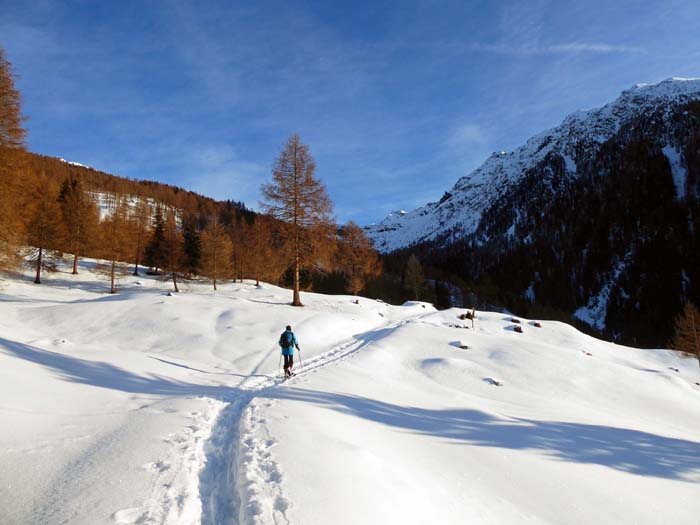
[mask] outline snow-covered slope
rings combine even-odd
[[[409,212],[393,212],[379,223],[367,226],[366,231],[379,250],[387,252],[421,242],[444,238],[460,238],[475,232],[485,210],[491,206],[525,175],[526,171],[553,153],[561,158],[569,174],[574,177],[581,172],[581,163],[592,158],[602,144],[616,133],[621,126],[637,117],[660,107],[700,99],[700,79],[672,78],[653,85],[639,84],[621,94],[615,101],[600,108],[576,112],[568,116],[560,126],[536,135],[515,151],[494,153],[477,169],[458,180],[454,187],[440,200]],[[665,151],[673,167],[678,187],[682,188],[683,168],[676,150],[670,148]]]
[[[90,169],[94,169],[91,167],[77,162],[69,161],[68,160],[58,157],[57,157],[58,159],[59,160],[65,163],[75,166]]]
[[[455,309],[439,312],[422,302],[396,306],[361,298],[301,294],[305,308],[289,307],[290,291],[267,285],[227,284],[216,293],[203,284],[190,284],[187,292],[168,297],[168,284],[144,278],[124,277],[122,294],[105,295],[106,284],[89,271],[88,261],[79,276],[49,273],[40,287],[14,277],[3,284],[0,305],[0,523],[165,523],[169,524],[330,523],[696,523],[700,510],[700,370],[696,362],[664,350],[643,351],[600,342],[560,323],[543,322],[540,329],[523,318],[521,335],[503,314],[478,312],[474,328]],[[303,373],[285,383],[278,378],[277,335],[286,323],[292,324],[302,345]]]

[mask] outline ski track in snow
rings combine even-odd
[[[43,330],[20,331],[10,323],[0,323],[0,357],[18,359],[11,364],[46,376],[37,376],[35,389],[47,381],[60,397],[49,409],[44,401],[17,407],[18,400],[8,397],[5,412],[37,418],[38,413],[53,417],[72,432],[58,429],[39,442],[30,441],[26,452],[48,455],[56,448],[58,456],[55,469],[45,468],[47,483],[37,482],[19,507],[10,509],[10,522],[43,523],[95,523],[87,518],[120,524],[176,525],[258,523],[288,523],[287,512],[294,505],[282,491],[283,473],[274,459],[275,440],[261,412],[278,403],[264,394],[282,384],[304,382],[307,375],[348,357],[403,324],[422,317],[427,311],[405,310],[397,317],[379,320],[374,305],[363,313],[363,304],[349,300],[317,301],[321,309],[308,311],[322,321],[303,326],[308,314],[298,313],[296,324],[303,337],[311,342],[307,360],[303,348],[295,365],[298,375],[285,381],[277,371],[269,373],[279,348],[276,343],[271,348],[243,332],[237,351],[245,368],[236,373],[207,361],[215,352],[205,353],[202,362],[184,360],[178,349],[184,344],[178,333],[166,331],[155,340],[151,322],[145,324],[124,301],[135,300],[157,309],[160,323],[177,322],[190,305],[175,298],[164,300],[158,286],[152,293],[135,295],[128,289],[115,299],[98,297],[94,305],[115,310],[116,322],[130,325],[129,342],[118,343],[133,346],[114,364],[103,361],[94,341],[105,334],[75,330],[70,338],[47,336]],[[88,325],[95,313],[84,305],[83,289],[62,301],[54,300],[54,288],[43,288],[39,304],[12,311],[18,319],[7,318],[19,326],[29,327],[45,319],[58,334],[68,329],[75,318]],[[212,334],[218,344],[230,344],[235,335],[225,297],[220,297],[212,315],[195,319],[185,332]],[[94,406],[79,404],[76,389],[97,387]],[[334,334],[336,314],[345,312],[344,341]],[[19,458],[25,445],[16,439],[4,452]],[[242,308],[238,314],[251,316],[239,324],[258,323],[257,314]],[[231,376],[202,382],[195,378],[199,373]],[[18,296],[24,293],[25,283],[10,283],[19,289]],[[61,380],[61,390],[50,383],[55,375]],[[173,377],[165,370],[171,366],[181,375]],[[131,371],[140,367],[150,370],[142,375]],[[81,418],[87,416],[96,421],[84,424]],[[0,522],[5,523],[6,513],[0,509]],[[10,392],[24,391],[10,384]],[[61,396],[74,401],[61,404]],[[270,329],[263,323],[260,334]],[[200,343],[196,337],[187,344]]]
[[[266,426],[266,419],[259,414],[261,406],[266,409],[275,405],[275,400],[257,398],[268,390],[287,383],[293,384],[303,379],[306,375],[351,356],[379,337],[409,321],[401,320],[392,322],[358,335],[305,362],[301,351],[300,370],[292,379],[286,380],[278,376],[261,377],[255,374],[275,348],[266,354],[248,378],[244,380],[234,393],[219,401],[211,400],[216,412],[215,417],[210,419],[209,439],[205,443],[195,442],[198,453],[203,447],[205,457],[204,466],[199,477],[199,494],[202,506],[201,523],[207,525],[272,523],[281,525],[290,523],[285,513],[293,504],[283,494],[281,484],[284,476],[275,462],[271,451],[276,443]],[[143,521],[128,521],[124,523],[151,523],[138,516]],[[162,501],[164,509],[172,505],[172,501]],[[165,519],[156,522],[171,523],[165,515]],[[172,499],[166,494],[165,500]]]

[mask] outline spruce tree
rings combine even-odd
[[[449,308],[452,306],[451,301],[449,288],[443,282],[436,279],[434,283],[435,307],[440,310]]]
[[[161,252],[163,270],[171,276],[175,292],[179,292],[177,278],[177,274],[184,270],[184,261],[183,238],[176,224],[174,213],[169,213],[164,225],[162,253]]]
[[[404,286],[406,290],[411,296],[412,299],[419,300],[423,297],[424,285],[425,280],[421,263],[414,253],[408,259],[404,276]]]
[[[166,242],[165,237],[165,220],[161,206],[157,206],[153,219],[153,229],[150,241],[145,251],[145,262],[149,267],[153,268],[156,274],[159,268],[163,269],[164,265],[165,246]]]
[[[200,234],[196,222],[196,217],[190,216],[183,221],[183,269],[190,276],[198,272],[202,255],[202,248]]]
[[[129,224],[134,244],[133,246],[134,250],[134,267],[133,276],[139,276],[139,265],[144,255],[145,247],[150,231],[150,224],[152,216],[152,210],[150,205],[146,199],[139,196],[133,212],[129,218]]]

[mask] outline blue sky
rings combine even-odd
[[[514,149],[533,134],[558,124],[568,113],[604,104],[636,82],[656,82],[672,76],[700,77],[700,1],[582,1],[340,2],[149,1],[127,2],[0,0],[0,42],[20,77],[31,150],[80,162],[110,173],[176,184],[216,198],[234,198],[256,209],[260,184],[270,177],[270,166],[289,134],[298,132],[317,160],[317,175],[326,183],[340,221],[372,222],[397,209],[410,209],[439,198],[461,176],[478,166],[493,151]]]

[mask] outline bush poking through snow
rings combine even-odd
[[[475,319],[475,312],[473,309],[472,311],[468,311],[463,314],[461,314],[457,317],[461,320],[471,320]]]
[[[461,314],[457,317],[461,320],[471,320],[472,322],[472,328],[474,328],[474,321],[476,317],[474,308],[472,311],[468,311],[463,314]]]
[[[700,365],[700,309],[688,301],[685,305],[683,311],[676,320],[675,334],[673,339],[670,343],[670,347],[686,354],[690,356],[695,355]]]

